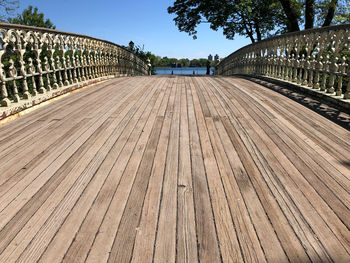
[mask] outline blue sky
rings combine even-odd
[[[243,46],[250,43],[249,39],[237,35],[235,40],[228,40],[223,36],[222,31],[214,31],[210,29],[208,24],[203,24],[198,27],[198,39],[194,40],[187,33],[179,32],[173,20],[174,16],[167,14],[167,7],[171,5],[175,1],[163,0],[71,0],[19,0],[21,6],[15,13],[20,13],[30,5],[33,5],[56,25],[56,29],[70,32],[83,34],[98,38],[104,39],[122,45],[127,45],[131,39],[136,44],[144,47],[146,51],[150,51],[156,55],[180,58],[199,58],[217,54],[221,57],[225,57],[234,51]]]

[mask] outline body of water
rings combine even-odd
[[[206,67],[184,67],[182,68],[154,68],[156,75],[199,75],[205,75],[206,73]],[[214,67],[213,66],[210,70],[210,75],[213,75],[214,71]]]

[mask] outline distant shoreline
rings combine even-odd
[[[154,67],[154,69],[160,69],[158,68],[165,69],[179,69],[184,68],[182,69],[187,68],[185,69],[190,68],[207,68],[205,67]],[[213,68],[212,66],[211,68]]]
[[[156,76],[157,75],[206,75],[207,68],[205,67],[184,67],[180,68],[162,67],[156,67],[154,68]],[[213,75],[215,69],[216,68],[212,67],[210,69],[210,75]]]

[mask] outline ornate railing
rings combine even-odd
[[[219,63],[216,73],[218,75],[231,75],[238,74],[256,76],[262,76],[287,82],[312,90],[332,96],[340,100],[346,100],[350,99],[350,25],[346,25],[334,26],[285,34],[280,36],[270,38],[244,47],[231,54]]]
[[[83,35],[69,33],[48,29],[0,23],[0,86],[1,92],[0,96],[1,108],[17,105],[16,111],[21,108],[26,108],[21,104],[30,105],[35,104],[38,100],[42,101],[80,86],[85,83],[85,85],[95,81],[114,76],[146,75],[150,74],[150,65],[120,46],[110,42]]]

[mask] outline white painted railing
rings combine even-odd
[[[345,25],[334,26],[285,34],[280,36],[269,38],[260,42],[243,47],[222,60],[217,67],[216,74],[227,76],[237,74],[255,76],[261,76],[282,81],[287,82],[326,94],[340,100],[350,100],[350,24]]]
[[[0,23],[0,97],[1,109],[17,106],[12,112],[16,112],[27,106],[63,93],[73,89],[85,83],[85,85],[108,77],[121,76],[148,75],[150,71],[150,65],[120,46],[110,42],[82,35],[48,29]],[[4,114],[9,115],[10,111]]]

